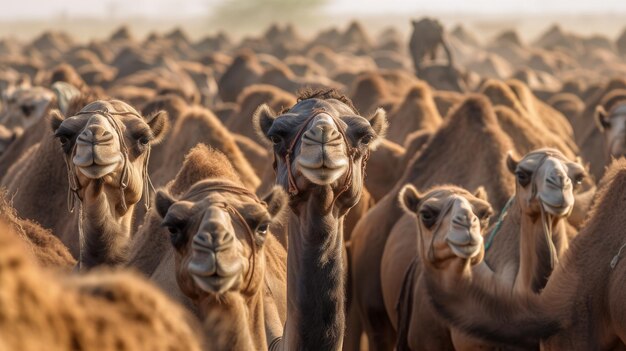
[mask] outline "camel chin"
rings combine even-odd
[[[225,293],[230,290],[237,283],[238,275],[227,277],[222,277],[218,275],[204,276],[199,275],[191,274],[192,278],[199,288],[206,292],[211,294],[220,295]]]

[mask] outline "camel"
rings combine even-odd
[[[181,291],[192,300],[204,321],[203,328],[210,333],[216,328],[215,321],[210,316],[216,309],[224,311],[220,319],[237,319],[243,325],[230,332],[230,350],[263,350],[268,348],[266,333],[265,314],[272,311],[271,306],[265,307],[265,300],[273,298],[265,293],[266,271],[277,270],[286,275],[285,263],[268,260],[265,255],[265,250],[278,250],[284,258],[284,249],[274,240],[265,240],[270,235],[269,227],[272,222],[279,219],[287,204],[287,196],[283,189],[277,186],[262,200],[245,188],[227,161],[228,168],[222,171],[224,176],[206,179],[196,183],[178,199],[162,190],[158,192],[155,200],[157,212],[163,219],[162,225],[168,228],[175,253],[175,266],[176,278]],[[278,322],[278,332],[282,334],[282,325]],[[268,336],[276,334],[268,329]]]
[[[486,230],[492,210],[488,202],[483,188],[479,188],[474,194],[455,186],[437,186],[421,194],[411,185],[406,185],[399,193],[400,206],[414,219],[410,225],[418,229],[415,237],[412,232],[394,232],[387,241],[381,263],[381,278],[385,306],[390,319],[399,336],[395,347],[399,350],[422,350],[467,349],[468,336],[457,331],[441,321],[429,304],[421,271],[422,265],[433,265],[442,269],[466,271],[473,268],[482,261],[484,253],[483,234]]]
[[[599,180],[604,173],[605,168],[611,161],[611,157],[617,157],[621,156],[619,142],[616,141],[620,134],[619,130],[619,123],[616,123],[618,128],[610,128],[611,114],[622,105],[626,96],[626,80],[623,86],[613,89],[606,88],[588,101],[580,119],[587,119],[586,123],[594,122],[594,124],[588,126],[584,136],[579,139],[581,146],[581,154],[583,158],[590,163],[591,173]],[[593,110],[592,111],[589,104],[593,104]],[[588,114],[586,118],[584,114]]]
[[[31,126],[40,122],[43,117],[56,102],[55,94],[48,89],[41,87],[31,87],[27,88],[19,88],[15,90],[11,96],[7,99],[7,103],[4,111],[0,117],[0,123],[6,127],[11,129],[16,128],[26,129]]]
[[[19,129],[14,129],[12,130],[8,129],[2,125],[0,125],[0,157],[6,152],[9,147],[23,132]]]
[[[199,335],[189,316],[178,306],[170,301],[160,292],[135,274],[124,272],[96,271],[84,276],[67,277],[53,274],[39,267],[9,224],[1,223],[0,228],[0,296],[0,310],[4,311],[0,322],[0,346],[5,350],[49,350],[53,351],[72,350],[172,350],[200,351]]]
[[[210,110],[197,106],[187,107],[185,114],[181,115],[173,126],[171,134],[163,148],[162,163],[160,168],[153,173],[154,186],[162,186],[175,177],[183,162],[183,156],[198,143],[205,143],[223,152],[232,162],[246,187],[254,190],[260,185],[260,181],[254,170],[244,156],[231,133]]]
[[[144,118],[134,109],[125,103],[117,100],[104,101],[100,100],[86,106],[74,116],[66,118],[56,111],[51,114],[52,129],[62,148],[67,168],[69,209],[73,211],[76,204],[77,209],[72,222],[77,224],[78,229],[60,233],[61,239],[79,259],[78,264],[81,269],[89,269],[101,264],[116,265],[124,261],[128,242],[130,238],[133,209],[143,195],[148,204],[149,189],[148,166],[151,145],[159,142],[169,127],[166,112],[160,111]]]
[[[261,105],[254,115],[254,123],[260,135],[273,144],[276,172],[276,182],[290,192],[290,210],[288,222],[289,241],[287,260],[287,320],[283,336],[270,342],[270,349],[300,349],[337,350],[342,347],[345,324],[345,287],[346,267],[343,238],[343,221],[347,211],[359,201],[367,155],[379,142],[387,127],[386,116],[382,108],[368,118],[358,116],[351,102],[345,97],[332,90],[304,92],[299,97],[299,102],[283,114],[277,116],[267,105]]]
[[[623,159],[613,162],[606,173],[589,218],[584,227],[570,243],[570,247],[539,295],[529,294],[510,294],[510,288],[501,286],[495,277],[474,277],[470,280],[461,272],[445,272],[434,267],[428,267],[425,271],[427,289],[432,304],[440,316],[463,331],[481,338],[510,345],[534,347],[541,341],[541,350],[612,350],[626,347],[623,277],[626,273],[622,249],[625,243],[622,228],[626,224],[619,209],[624,206],[626,178],[626,163]]]
[[[413,62],[416,75],[420,77],[424,59],[429,55],[432,61],[436,58],[437,49],[441,46],[445,51],[449,67],[454,67],[453,59],[448,45],[445,38],[445,31],[441,23],[435,19],[427,18],[423,18],[418,21],[412,20],[413,33],[411,37],[409,46]]]
[[[406,137],[412,132],[419,130],[425,130],[433,132],[437,129],[442,122],[442,118],[438,111],[433,98],[430,87],[423,82],[419,82],[409,90],[401,104],[389,113],[390,126],[387,138],[392,141],[401,145],[406,145]]]
[[[250,117],[258,106],[264,103],[268,104],[273,109],[279,111],[285,108],[293,105],[296,101],[295,96],[277,87],[269,85],[254,84],[244,89],[239,95],[236,100],[239,110],[224,123],[231,132],[240,134],[253,140],[257,141],[257,135],[249,122]]]
[[[613,91],[603,98],[600,104],[596,108],[594,119],[595,118],[598,130],[603,134],[604,144],[604,159],[618,158],[626,154],[626,148],[624,145],[624,140],[626,136],[626,89],[618,89]]]
[[[358,308],[371,350],[391,350],[395,341],[394,330],[388,318],[383,301],[380,279],[380,263],[387,238],[396,226],[410,229],[411,218],[402,211],[396,201],[399,191],[404,184],[409,183],[421,188],[427,188],[439,184],[456,184],[465,188],[474,189],[482,185],[489,195],[490,202],[494,208],[499,209],[503,207],[514,191],[513,178],[505,167],[505,159],[507,151],[513,149],[510,139],[499,127],[492,106],[486,98],[476,95],[471,95],[452,111],[441,126],[422,149],[408,164],[404,173],[385,197],[372,208],[359,222],[352,233],[351,242],[351,266],[353,298]],[[458,148],[457,140],[462,140],[471,147]],[[459,172],[458,169],[471,169],[473,172]]]
[[[264,69],[261,65],[257,57],[251,52],[247,51],[240,54],[234,59],[232,63],[220,78],[218,82],[219,90],[219,95],[223,102],[232,102],[236,101],[240,93],[248,86],[256,83],[264,72]]]
[[[516,177],[516,191],[500,214],[500,218],[492,228],[485,244],[486,248],[485,261],[502,282],[519,293],[540,291],[545,285],[553,269],[568,248],[570,240],[566,220],[572,211],[575,203],[575,190],[583,184],[586,172],[581,164],[567,159],[564,155],[555,149],[544,148],[527,153],[521,160],[516,160],[513,155],[509,154],[506,161],[508,170]]]
[[[56,268],[60,270],[69,271],[75,266],[76,262],[68,250],[59,239],[54,236],[50,231],[43,228],[31,220],[20,218],[10,204],[5,193],[0,193],[0,221],[18,235],[23,241],[29,252],[33,254],[40,266],[45,267]]]

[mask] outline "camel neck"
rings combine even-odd
[[[546,213],[544,217],[539,213],[528,214],[523,212],[517,201],[511,208],[511,215],[518,217],[512,219],[520,223],[519,228],[520,232],[519,249],[520,259],[518,272],[515,279],[514,289],[519,292],[526,292],[531,291],[537,293],[545,286],[549,277],[553,270],[559,256],[566,250],[568,243],[565,223],[561,217],[556,217]],[[551,254],[554,246],[555,252]]]
[[[345,313],[344,309],[345,291],[344,281],[345,273],[343,250],[343,217],[338,217],[332,213],[321,214],[315,211],[311,205],[307,210],[301,211],[298,216],[292,212],[289,219],[288,273],[287,284],[288,301],[287,312],[287,322],[284,341],[288,350],[341,350],[345,325]]]
[[[236,292],[226,293],[218,299],[208,295],[197,303],[203,322],[204,334],[209,342],[218,342],[216,349],[226,349],[235,351],[264,350],[268,348],[265,329],[262,289],[259,289],[255,294],[245,297]]]
[[[83,200],[82,207],[82,216],[78,216],[79,224],[82,228],[83,243],[81,246],[81,269],[88,269],[100,265],[118,265],[124,262],[130,238],[130,232],[134,205],[129,205],[124,213],[120,214],[116,203],[112,203],[105,191],[99,191],[98,195],[88,197]],[[93,191],[91,183],[86,189],[86,193]]]

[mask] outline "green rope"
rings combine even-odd
[[[494,240],[496,235],[500,229],[508,210],[512,203],[515,196],[512,196],[507,202],[501,212],[500,215],[485,244],[485,251],[487,251],[491,246]]]

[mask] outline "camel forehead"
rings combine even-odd
[[[525,169],[532,170],[537,168],[542,160],[552,159],[562,163],[572,162],[566,158],[561,152],[555,149],[549,148],[543,148],[538,150],[533,151],[524,156],[524,158],[520,161],[518,165]]]
[[[114,112],[128,112],[136,114],[137,116],[141,116],[135,109],[126,103],[119,100],[112,100],[106,101],[102,100],[98,100],[91,103],[85,106],[81,111],[82,112],[98,111],[102,111],[106,110]]]
[[[308,99],[299,102],[289,110],[289,113],[300,114],[307,114],[317,109],[322,109],[331,114],[335,116],[354,115],[355,113],[352,109],[340,101],[335,99]]]

